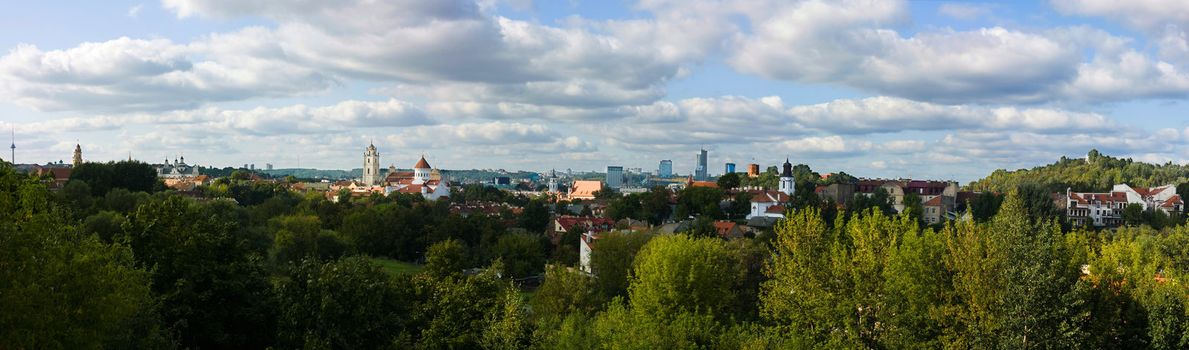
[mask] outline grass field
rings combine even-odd
[[[390,274],[395,275],[415,274],[423,269],[423,266],[417,264],[404,262],[396,260],[381,258],[373,258],[371,260],[381,265],[384,270]]]

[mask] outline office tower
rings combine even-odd
[[[706,149],[701,149],[697,157],[697,165],[695,169],[695,179],[700,181],[704,181],[708,179],[707,169],[707,161],[708,155]]]
[[[624,178],[623,166],[607,166],[606,180],[605,181],[608,188],[618,189],[623,186]]]
[[[725,163],[724,175],[734,173],[736,170],[736,164],[734,163]]]
[[[668,178],[673,176],[673,167],[672,160],[661,160],[659,165],[658,172],[658,177],[664,178]]]

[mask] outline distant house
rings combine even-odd
[[[1132,187],[1126,184],[1119,184],[1114,186],[1109,193],[1076,193],[1069,190],[1063,195],[1054,195],[1054,199],[1058,207],[1064,209],[1070,222],[1076,226],[1117,226],[1123,223],[1122,214],[1127,205],[1138,204],[1145,210],[1157,210],[1171,215],[1183,213],[1184,201],[1176,192],[1175,186],[1171,184],[1152,188]]]
[[[756,217],[760,217],[783,218],[786,209],[785,204],[790,202],[790,196],[784,192],[774,191],[760,191],[753,194],[751,201],[751,210],[746,218],[749,220]]]
[[[49,167],[35,166],[33,169],[33,174],[38,177],[48,177],[49,179],[47,185],[49,189],[54,190],[63,188],[70,179],[72,173],[72,169],[67,167]]]
[[[714,227],[719,237],[727,239],[730,239],[743,237],[744,233],[742,226],[732,221],[720,220],[714,222]]]

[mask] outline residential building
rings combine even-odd
[[[1166,185],[1152,188],[1132,187],[1126,184],[1116,184],[1109,193],[1077,193],[1067,190],[1063,196],[1059,195],[1054,196],[1057,206],[1064,209],[1071,224],[1078,226],[1117,226],[1123,224],[1122,214],[1127,205],[1138,204],[1145,210],[1158,210],[1170,215],[1181,214],[1184,208],[1184,201],[1176,192],[1175,185]]]
[[[699,181],[706,181],[708,178],[708,170],[707,166],[708,160],[708,153],[705,149],[701,149],[697,157],[696,162],[695,174],[694,175],[695,179]]]
[[[829,185],[819,186],[814,190],[823,201],[828,200],[832,201],[838,205],[845,206],[849,204],[850,200],[855,195],[856,185],[844,183],[835,183]]]
[[[878,190],[882,190],[886,192],[891,200],[893,208],[898,212],[902,212],[905,208],[903,200],[906,194],[913,193],[920,197],[923,206],[932,205],[937,208],[936,213],[937,221],[929,222],[929,214],[925,212],[925,221],[931,223],[938,223],[944,220],[956,217],[957,199],[959,186],[955,181],[911,180],[861,179],[856,185],[856,192],[870,196]]]
[[[658,172],[657,176],[661,178],[668,178],[673,176],[673,167],[672,160],[661,160],[659,165]]]
[[[607,169],[605,182],[607,187],[613,189],[618,189],[623,187],[624,179],[624,168],[621,166],[608,166]]]
[[[725,163],[724,171],[723,175],[734,173],[736,172],[736,164],[734,163]]]
[[[722,220],[714,221],[713,227],[714,226],[716,232],[720,238],[729,239],[740,238],[744,236],[744,232],[742,226],[732,221]]]

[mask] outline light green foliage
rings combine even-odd
[[[682,314],[708,315],[722,319],[729,318],[730,308],[735,299],[734,288],[738,266],[723,240],[712,238],[693,238],[683,235],[668,235],[655,238],[642,248],[635,260],[630,296],[631,308],[664,320]]]
[[[534,312],[540,319],[547,319],[557,322],[574,313],[585,315],[591,314],[600,306],[602,301],[599,297],[593,277],[567,267],[553,266],[546,270],[545,278],[542,284],[536,291],[531,302]]]

